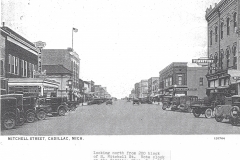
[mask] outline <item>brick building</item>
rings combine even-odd
[[[80,96],[79,83],[79,77],[80,63],[80,59],[77,53],[76,52],[72,52],[72,50],[68,49],[43,49],[42,52],[42,65],[61,65],[68,70],[71,71],[72,75],[71,74],[70,80],[72,80],[73,100],[77,100],[78,99],[76,98]]]
[[[159,88],[160,94],[167,94],[171,95],[178,94],[183,94],[187,95],[187,91],[185,90],[187,87],[187,62],[174,62],[172,63],[159,72]]]
[[[154,95],[153,90],[153,86],[154,88],[153,83],[154,81],[159,79],[159,77],[152,77],[148,79],[148,97],[153,97]]]
[[[234,80],[234,76],[230,74],[236,73],[233,75],[240,75],[240,62],[239,57],[240,47],[239,43],[240,43],[239,39],[240,29],[240,4],[239,0],[222,0],[213,7],[207,8],[205,17],[208,24],[208,56],[210,59],[214,59],[214,63],[209,64],[209,70],[207,76],[208,81],[208,85],[207,94],[210,94],[212,92],[221,92],[226,95],[240,94],[240,80]]]
[[[148,80],[141,80],[139,83],[139,88],[140,92],[139,97],[140,98],[148,97]]]
[[[140,83],[135,83],[134,87],[135,93],[135,97],[138,98],[139,98],[140,93],[139,84]]]
[[[34,44],[8,27],[4,26],[1,29],[1,46],[0,44],[1,50],[1,77],[8,78],[8,93],[17,93],[27,95],[51,96],[56,96],[59,84],[59,83],[53,80],[45,78],[34,78],[34,71],[38,69],[38,56],[40,52],[38,48],[36,48]]]

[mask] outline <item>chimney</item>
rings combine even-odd
[[[5,22],[2,22],[2,26],[5,27]]]

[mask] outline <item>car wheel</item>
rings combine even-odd
[[[23,113],[21,111],[16,125],[21,126],[25,123],[25,117]]]
[[[60,108],[58,111],[58,115],[60,116],[64,116],[66,112],[64,108]]]
[[[188,113],[192,113],[192,110],[190,106],[187,106],[187,111]]]
[[[36,116],[37,116],[38,120],[44,120],[46,117],[46,112],[42,111],[39,111]]]
[[[224,117],[220,116],[215,116],[215,120],[218,122],[222,122],[222,121]]]
[[[15,127],[16,126],[16,122],[15,117],[14,115],[5,115],[3,119],[3,127],[6,129],[11,129]]]
[[[35,120],[35,113],[31,112],[28,112],[26,116],[26,121],[29,123],[33,123]]]
[[[234,127],[235,126],[238,124],[238,119],[232,118],[231,123]]]
[[[197,112],[199,111],[197,109],[193,109],[193,114],[196,118],[200,117],[201,114]]]
[[[167,104],[165,102],[162,107],[163,110],[166,110],[167,106]]]
[[[205,117],[208,118],[212,118],[213,113],[212,109],[208,108],[205,112]]]

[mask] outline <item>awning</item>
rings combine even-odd
[[[209,87],[205,89],[209,90],[215,90],[217,88],[215,87]]]
[[[229,86],[218,86],[217,89],[225,89],[229,88]]]

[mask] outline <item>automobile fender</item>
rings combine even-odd
[[[61,105],[57,108],[57,112],[58,112],[60,108],[64,108],[65,112],[69,111],[65,108],[69,108],[67,106]]]
[[[3,117],[11,115],[13,115],[15,118],[15,120],[17,116],[16,115],[14,112],[5,112],[7,113],[3,113],[5,114],[0,118],[3,119]]]

